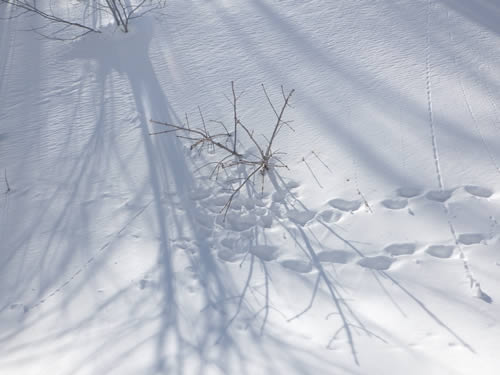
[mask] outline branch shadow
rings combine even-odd
[[[149,52],[153,32],[151,18],[145,17],[137,21],[129,35],[105,33],[76,41],[61,56],[68,64],[81,63],[83,76],[71,93],[77,99],[67,118],[73,125],[64,130],[60,147],[60,155],[68,153],[76,144],[81,152],[62,163],[64,172],[46,195],[23,232],[30,233],[14,250],[22,253],[43,230],[45,236],[39,247],[39,281],[34,271],[22,284],[25,291],[31,283],[39,286],[31,297],[10,295],[13,300],[26,300],[21,311],[15,311],[17,323],[0,335],[4,363],[21,363],[26,367],[63,354],[69,357],[80,352],[64,371],[75,374],[87,372],[93,362],[103,374],[123,369],[122,364],[146,354],[151,359],[142,364],[142,371],[157,373],[212,373],[214,368],[221,373],[231,374],[237,368],[243,373],[250,373],[249,366],[256,366],[249,351],[261,358],[261,369],[270,374],[278,371],[273,362],[277,361],[294,373],[308,374],[313,366],[335,368],[342,366],[324,360],[313,352],[289,343],[268,327],[272,306],[270,295],[270,273],[264,261],[253,254],[237,273],[247,275],[242,282],[216,255],[216,245],[208,234],[215,228],[200,224],[200,208],[190,194],[200,188],[186,159],[183,146],[169,137],[150,137],[149,118],[157,118],[167,121],[178,121],[159,82]],[[113,268],[124,252],[130,256],[129,243],[137,227],[154,234],[154,250],[146,254],[157,256],[141,280],[124,283],[119,268]],[[181,256],[193,275],[195,295],[187,288],[176,263]],[[258,294],[252,283],[263,278],[265,293],[254,302],[249,301]],[[147,178],[141,180],[133,169],[140,165],[131,155],[143,160]],[[92,128],[82,130],[77,125],[83,119],[94,124]],[[126,144],[130,132],[139,136],[140,142]],[[101,290],[104,281],[116,286],[107,293]],[[78,338],[81,332],[88,332],[90,345]],[[250,234],[253,248],[262,248],[260,242]],[[95,81],[96,92],[87,91],[88,81]],[[110,310],[116,312],[116,322],[108,322]],[[13,309],[14,304],[4,304],[1,313]],[[91,333],[95,328],[107,333],[94,337]],[[121,109],[129,104],[133,109],[124,114]],[[241,330],[249,333],[243,341],[239,335]],[[1,267],[13,266],[9,257]],[[124,144],[133,148],[124,153]],[[227,300],[238,301],[227,305]]]

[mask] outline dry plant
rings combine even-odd
[[[0,10],[2,5],[6,7],[12,7],[13,10],[9,17],[4,17],[1,19],[11,19],[23,16],[37,16],[46,21],[41,26],[30,29],[45,38],[61,40],[73,40],[94,32],[99,33],[97,29],[83,23],[70,21],[70,20],[63,18],[54,13],[51,1],[46,9],[39,6],[36,0],[0,0]],[[45,30],[51,27],[55,27],[55,31],[46,32]],[[68,28],[72,31],[68,35]],[[73,30],[78,30],[78,32],[73,32]]]
[[[116,25],[125,33],[129,31],[129,24],[130,20],[140,17],[154,10],[165,7],[166,0],[80,0],[82,5],[76,4],[73,6],[82,8],[82,14],[78,22],[72,20],[59,15],[56,9],[61,7],[62,2],[51,0],[42,1],[32,0],[0,0],[0,6],[11,7],[12,11],[9,16],[2,19],[10,19],[22,16],[38,16],[45,22],[40,26],[30,29],[45,38],[59,40],[74,40],[82,37],[90,33],[100,33],[96,26],[89,25],[87,21],[90,15],[95,14],[108,14],[113,17]]]
[[[151,133],[151,135],[174,133],[177,138],[190,142],[190,150],[197,149],[201,152],[205,145],[213,150],[218,150],[221,157],[216,161],[205,164],[202,168],[209,165],[214,166],[209,176],[217,178],[221,170],[229,171],[238,169],[242,166],[251,168],[234,188],[231,181],[226,181],[231,187],[231,194],[221,211],[225,217],[235,197],[252,179],[260,174],[262,178],[262,190],[264,186],[265,175],[273,168],[288,168],[281,160],[278,155],[283,153],[275,151],[273,147],[278,135],[283,127],[286,126],[293,130],[290,125],[290,121],[283,120],[285,111],[290,105],[290,99],[294,92],[293,88],[287,94],[281,85],[281,93],[283,101],[280,107],[276,107],[271,100],[264,85],[261,85],[264,94],[276,117],[276,121],[273,125],[273,129],[270,138],[264,137],[265,143],[261,144],[257,140],[252,129],[245,125],[238,116],[237,104],[242,94],[236,95],[234,81],[231,81],[232,98],[226,97],[233,107],[233,122],[232,133],[222,121],[210,121],[218,125],[217,131],[213,133],[208,130],[206,122],[200,109],[201,127],[191,127],[186,115],[186,125],[178,125],[154,120],[150,122],[167,127],[162,131]],[[246,151],[248,145],[242,144],[238,130],[242,131],[247,136],[247,140],[257,148],[257,154],[240,151],[239,147]]]
[[[117,26],[120,27],[123,32],[127,33],[129,30],[129,24],[130,20],[143,16],[145,14],[157,9],[165,7],[166,0],[158,0],[154,1],[148,0],[148,4],[146,4],[147,0],[139,0],[134,2],[121,0],[105,0],[104,3],[97,1],[98,7],[111,13]]]

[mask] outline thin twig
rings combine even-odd
[[[205,130],[194,129],[163,122],[156,121],[151,119],[150,121],[153,123],[173,128],[166,131],[153,133],[149,133],[152,135],[155,135],[169,132],[184,131],[190,134],[194,134],[199,136],[200,138],[187,137],[190,139],[197,142],[190,147],[194,148],[193,146],[207,142],[224,150],[228,152],[237,157],[242,157],[242,155],[238,153],[233,153],[235,152],[219,142],[214,140],[214,136],[212,136]],[[187,138],[179,135],[176,137],[183,138]]]
[[[333,172],[325,162],[323,162],[323,160],[317,155],[315,151],[312,151],[312,153],[329,172],[333,174]]]
[[[224,206],[221,211],[221,213],[224,212],[224,220],[226,216],[232,202],[235,196],[242,188],[251,178],[253,176],[258,172],[264,168],[263,164],[262,163],[259,167],[255,168],[253,172],[248,175],[244,180],[238,187],[236,190],[234,190],[229,199]]]
[[[357,190],[358,194],[362,199],[366,208],[368,209],[370,213],[373,213],[373,211],[367,200],[360,190],[359,191],[359,187]]]
[[[305,157],[303,157],[302,160],[305,164],[314,178],[320,188],[323,189],[323,187],[318,179],[314,173],[312,169],[305,159]]]
[[[295,90],[293,88],[289,93],[285,100],[280,112],[278,116],[277,122],[275,126],[271,137],[266,151],[265,155],[267,158],[270,156],[272,145],[276,136],[277,136],[279,128],[280,123],[281,125],[283,115],[289,101]],[[265,87],[264,90],[265,92]]]
[[[231,81],[231,86],[233,98],[232,104],[233,104],[234,127],[234,141],[233,152],[236,153],[237,141],[237,127],[238,123],[237,110],[237,99],[234,86],[234,81]]]
[[[7,189],[5,192],[6,194],[10,192],[11,190],[8,180],[7,175],[7,169],[5,169],[4,172],[4,177]]]

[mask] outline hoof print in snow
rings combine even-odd
[[[314,218],[315,214],[315,212],[311,211],[301,211],[293,209],[287,212],[287,216],[289,220],[296,224],[303,226],[307,224],[308,222]]]
[[[464,187],[465,191],[474,196],[482,198],[488,198],[492,196],[493,192],[490,190],[486,188],[478,186],[469,185]]]
[[[424,196],[429,200],[439,202],[445,202],[449,199],[451,198],[453,191],[451,190],[432,190],[434,191],[430,191]]]
[[[284,260],[279,263],[284,267],[298,273],[307,273],[312,271],[312,264],[309,262],[301,260],[295,259],[287,259],[289,260]]]
[[[231,212],[226,215],[226,223],[229,228],[235,231],[242,232],[247,230],[255,226],[257,222],[257,218],[254,214],[250,213],[244,214],[240,214]]]
[[[259,224],[264,228],[271,228],[273,222],[273,218],[271,214],[267,213],[269,214],[263,215],[261,216],[259,220]]]
[[[381,202],[381,204],[385,207],[389,209],[396,210],[402,209],[407,207],[408,203],[409,202],[405,199],[388,199]]]
[[[421,190],[419,188],[409,187],[401,187],[396,190],[396,194],[400,197],[405,198],[412,198],[417,196],[421,194]]]
[[[413,243],[401,243],[399,244],[392,244],[384,248],[384,252],[388,253],[393,256],[409,255],[414,253],[416,249],[416,245]]]
[[[224,207],[230,198],[230,196],[225,194],[220,194],[210,200],[213,205],[217,207]]]
[[[237,239],[235,238],[224,237],[220,242],[221,245],[227,248],[232,249],[236,246],[237,242]]]
[[[260,245],[254,247],[250,249],[250,253],[254,255],[264,261],[272,261],[278,258],[279,254],[278,252],[278,248],[276,247],[264,245]]]
[[[231,251],[226,249],[221,249],[217,254],[218,258],[223,261],[226,262],[232,263],[240,261],[243,257],[242,254],[235,253]]]
[[[318,260],[321,262],[329,262],[333,263],[346,264],[351,261],[354,257],[354,254],[351,252],[343,250],[328,250],[326,251],[320,252],[317,256]]]
[[[446,259],[444,258],[450,258],[452,255],[454,251],[455,247],[450,245],[431,245],[424,251],[428,254],[434,257]]]
[[[386,256],[375,256],[371,257],[365,257],[361,259],[356,263],[362,267],[377,270],[385,270],[389,269],[389,268],[394,261],[394,259]]]
[[[281,192],[274,192],[272,195],[272,201],[275,202],[283,202],[285,199],[285,194]]]
[[[458,242],[464,245],[471,245],[481,243],[485,238],[486,237],[482,234],[472,233],[468,233],[464,234],[460,234],[458,237]]]
[[[317,216],[321,219],[321,220],[328,223],[337,222],[342,218],[342,214],[340,212],[332,210],[326,210],[322,212]]]
[[[208,198],[211,194],[211,190],[207,189],[207,190],[202,189],[198,189],[190,193],[190,198],[193,200],[200,200]]]
[[[361,201],[359,200],[351,200],[337,199],[333,199],[328,202],[330,206],[331,206],[342,211],[348,212],[352,212],[358,210],[361,206]]]
[[[214,217],[209,215],[203,214],[197,214],[199,215],[195,215],[195,221],[201,226],[209,229],[212,228],[212,227],[214,223]]]

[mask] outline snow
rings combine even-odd
[[[45,39],[27,30],[42,21],[33,16],[0,21],[0,173],[6,176],[11,190],[0,180],[0,374],[405,374],[496,375],[500,366],[500,252],[500,137],[500,6],[479,0],[362,0],[358,1],[234,0],[170,0],[164,10],[131,21],[129,34],[122,33],[104,18],[98,26],[102,32],[67,42]],[[183,124],[186,112],[192,124],[199,124],[198,106],[206,119],[232,122],[231,83],[243,94],[238,102],[240,119],[264,142],[276,120],[261,88],[262,82],[276,106],[282,99],[280,85],[295,92],[285,116],[295,131],[283,127],[275,144],[288,168],[276,168],[266,177],[264,191],[244,191],[234,199],[226,215],[220,213],[230,196],[224,175],[214,181],[201,166],[218,155],[189,150],[189,144],[171,134],[149,135],[163,129],[149,120]],[[0,7],[0,16],[8,16],[8,8]]]

